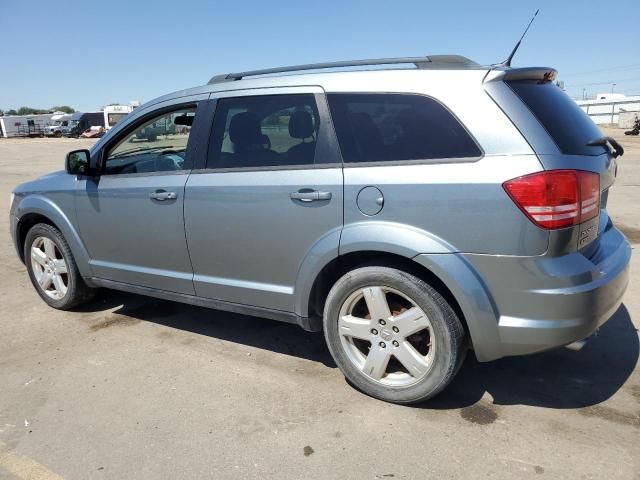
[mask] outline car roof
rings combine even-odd
[[[162,102],[192,95],[250,89],[283,87],[332,85],[336,87],[342,82],[348,82],[356,78],[360,81],[364,76],[371,78],[408,76],[432,74],[440,76],[442,75],[467,76],[471,79],[477,79],[479,75],[484,76],[491,67],[481,65],[465,57],[457,55],[433,55],[426,57],[405,57],[310,64],[216,75],[212,77],[207,84],[173,92],[150,101],[140,107],[145,107]],[[406,68],[412,64],[414,68]]]

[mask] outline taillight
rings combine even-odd
[[[555,229],[564,228],[576,225],[593,218],[599,214],[599,177],[598,173],[576,170],[550,170],[519,177],[508,181],[503,184],[503,188],[520,209],[525,213],[530,220],[538,226],[545,229]]]

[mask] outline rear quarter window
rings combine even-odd
[[[419,95],[401,94],[359,94],[335,93],[327,96],[340,148],[344,162],[349,163],[398,161],[432,159],[451,159],[474,158],[481,156],[481,150],[458,120],[442,105],[432,98]]]
[[[588,146],[587,143],[603,136],[599,129],[583,110],[568,95],[552,82],[536,80],[518,80],[505,82],[509,86],[529,109],[545,129],[556,144],[562,153],[570,155],[599,155],[607,151],[601,146]]]

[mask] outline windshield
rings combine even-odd
[[[527,106],[550,135],[558,147],[564,154],[575,155],[599,155],[607,151],[601,146],[588,146],[588,142],[601,138],[603,135],[595,124],[577,104],[562,90],[552,82],[542,82],[538,80],[515,80],[506,82],[510,87]]]
[[[79,124],[79,120],[70,120],[69,122],[69,126],[72,127],[74,127],[78,125]]]
[[[125,116],[128,114],[126,113],[109,113],[108,116],[108,124],[111,128],[113,126]]]

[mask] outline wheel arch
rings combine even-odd
[[[50,199],[37,195],[22,199],[15,213],[17,219],[16,232],[16,245],[20,259],[24,262],[24,243],[28,232],[35,224],[44,223],[53,226],[61,232],[71,249],[75,262],[82,277],[87,278],[91,277],[88,253],[76,229],[66,214],[54,203]]]
[[[378,266],[394,268],[407,272],[423,280],[441,294],[454,310],[462,324],[479,361],[489,361],[502,356],[498,326],[498,315],[495,305],[484,284],[475,272],[459,254],[421,254],[411,258],[397,254],[376,250],[354,251],[334,258],[323,267],[315,278],[306,300],[305,310],[302,316],[308,316],[313,319],[322,319],[324,306],[329,290],[341,276],[353,269],[368,266]],[[322,322],[315,320],[311,325],[318,325]]]
[[[313,249],[300,270],[296,287],[295,312],[302,318],[308,317],[310,326],[319,328],[327,293],[338,278],[349,270],[363,266],[390,266],[410,273],[430,284],[448,301],[460,319],[470,339],[477,358],[481,361],[493,360],[502,356],[498,326],[499,315],[489,290],[479,274],[454,247],[438,237],[420,229],[392,222],[367,221],[344,226],[339,239],[326,237],[333,248],[325,248],[320,251]],[[340,242],[336,252],[335,242]]]

